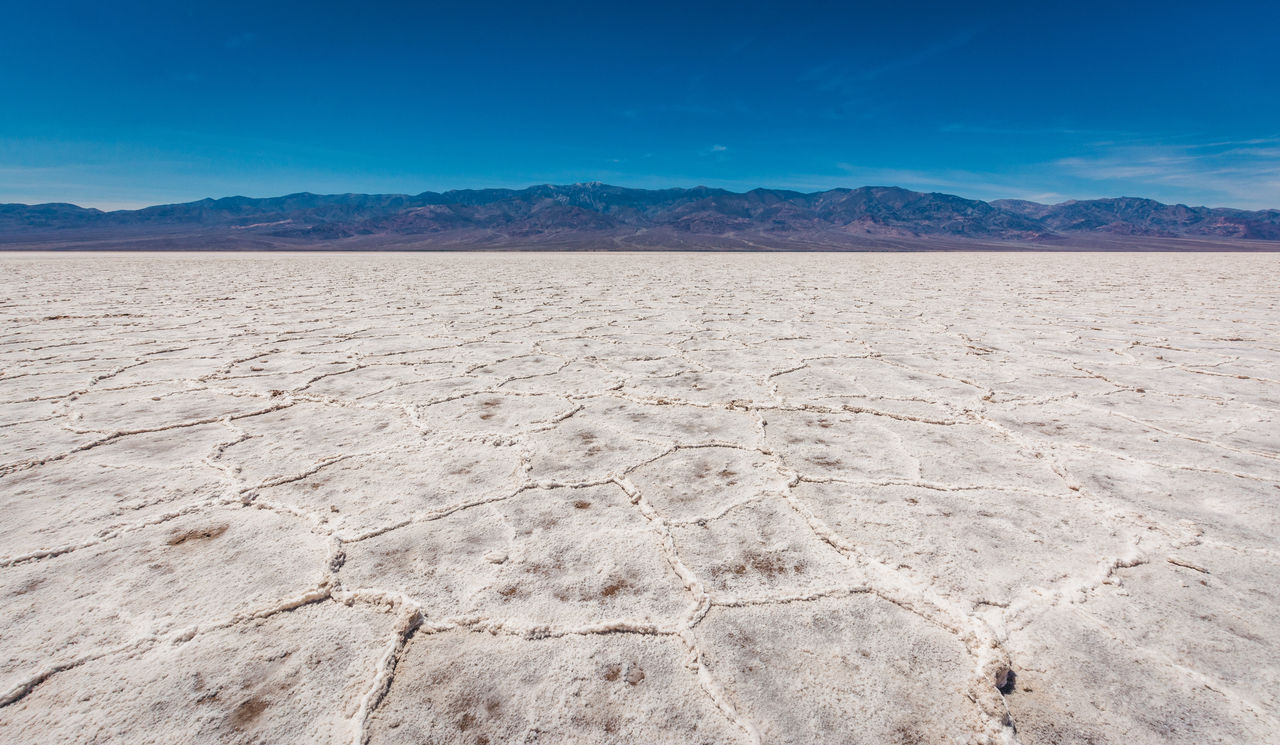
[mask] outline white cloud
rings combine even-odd
[[[1199,144],[1136,145],[1116,144],[1099,145],[1089,154],[1058,159],[1052,165],[1074,179],[1113,190],[1122,189],[1135,196],[1149,196],[1166,201],[1250,208],[1280,208],[1280,146],[1280,140],[1269,138]]]

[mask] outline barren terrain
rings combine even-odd
[[[10,743],[1101,743],[1276,743],[1280,715],[1280,255],[1125,254],[676,254],[5,255],[0,261],[0,742]]]

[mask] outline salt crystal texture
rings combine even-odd
[[[0,265],[0,742],[614,743],[1269,743],[1280,729],[1280,257],[1258,254],[6,254]]]

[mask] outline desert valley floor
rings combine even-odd
[[[1237,254],[521,254],[4,254],[0,268],[0,743],[1126,743],[1277,743],[1280,732],[1280,256]]]

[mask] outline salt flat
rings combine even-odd
[[[0,742],[547,743],[1276,743],[1280,720],[1280,255],[994,254],[752,254],[0,255]]]

